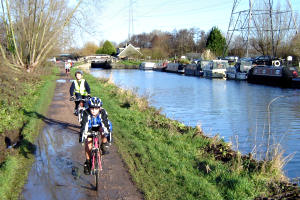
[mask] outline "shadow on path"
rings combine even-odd
[[[28,116],[33,118],[42,119],[46,124],[51,125],[60,125],[64,128],[71,130],[74,134],[78,134],[79,133],[74,133],[74,131],[78,131],[76,132],[80,131],[75,129],[80,129],[80,127],[81,126],[77,125],[63,121],[59,120],[57,120],[46,117],[43,115],[39,113],[25,110],[26,109],[23,109],[23,113]]]

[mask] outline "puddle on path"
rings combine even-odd
[[[57,81],[56,79],[56,82],[61,83],[66,83],[66,80],[62,79],[58,79]]]
[[[55,104],[54,103],[51,107],[51,109],[59,109],[65,107],[65,105]],[[63,100],[63,98],[61,97],[56,97],[58,98],[54,97],[53,100]]]
[[[87,189],[82,186],[86,185],[90,185],[89,180],[87,180],[85,176],[82,176],[82,161],[78,156],[78,152],[81,152],[81,145],[77,145],[78,136],[74,132],[59,125],[47,125],[44,129],[42,134],[39,135],[37,142],[36,160],[30,172],[27,183],[24,188],[21,199],[61,199],[61,198],[74,200],[79,199],[85,199],[88,193],[97,194],[87,187]]]
[[[61,92],[58,93],[55,93],[55,96],[63,96],[65,94]]]

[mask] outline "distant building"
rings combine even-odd
[[[118,48],[117,51],[117,57],[121,59],[127,58],[131,59],[129,58],[135,58],[140,57],[143,55],[140,51],[140,48],[136,47],[135,47],[131,44],[126,45],[126,46],[122,48]]]

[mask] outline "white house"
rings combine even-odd
[[[131,44],[126,45],[124,48],[118,48],[117,51],[117,57],[121,59],[123,58],[130,57],[138,57],[144,55],[140,52],[140,48],[136,47],[135,47]]]

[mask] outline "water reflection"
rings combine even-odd
[[[152,71],[128,70],[103,70],[91,69],[92,74],[97,77],[111,77],[118,86],[127,89],[137,89],[139,95],[147,95],[151,104],[158,108],[162,108],[163,112],[166,116],[180,121],[188,125],[195,126],[200,123],[205,132],[212,135],[219,133],[226,141],[238,142],[238,149],[244,153],[256,152],[258,157],[264,157],[268,143],[272,144],[280,142],[285,151],[285,155],[296,153],[285,169],[288,177],[300,177],[300,157],[299,153],[300,131],[300,90],[290,89],[285,89],[274,87],[251,84],[244,82],[220,80],[213,80]],[[271,132],[270,141],[268,136],[269,130],[268,114],[267,109],[269,103],[275,98],[283,95],[270,105],[270,130]]]

